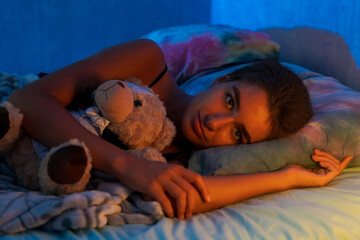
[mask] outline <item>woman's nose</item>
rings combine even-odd
[[[223,114],[217,114],[213,115],[209,115],[204,119],[204,123],[207,128],[212,131],[215,131],[227,125],[233,121],[233,119],[231,116]]]

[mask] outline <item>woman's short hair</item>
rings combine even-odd
[[[274,139],[288,136],[296,132],[304,126],[309,121],[313,114],[310,97],[307,88],[299,77],[292,71],[277,61],[273,60],[262,60],[246,66],[228,75],[227,81],[241,81],[249,84],[253,84],[264,90],[267,95],[268,106],[270,114],[271,128],[270,134],[266,140]]]

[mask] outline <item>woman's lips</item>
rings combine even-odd
[[[200,112],[198,112],[198,114],[195,120],[194,126],[196,134],[200,137],[206,140],[207,140],[207,139],[204,132],[201,122]]]

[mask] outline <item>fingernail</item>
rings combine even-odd
[[[206,202],[211,202],[211,198],[210,195],[206,195],[206,199],[205,197]]]
[[[190,213],[188,214],[186,214],[186,218],[189,218],[193,215]]]

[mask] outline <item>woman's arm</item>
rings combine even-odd
[[[310,170],[297,165],[291,165],[276,171],[252,174],[225,176],[208,176],[203,178],[209,190],[212,201],[208,203],[202,202],[197,194],[195,194],[195,203],[194,212],[199,213],[215,209],[260,195],[277,192],[289,189],[303,187],[313,187],[324,186],[343,171],[352,158],[352,156],[348,156],[341,162],[336,159],[328,153],[317,150],[315,150],[315,153],[312,157],[314,161],[319,162],[321,168]]]
[[[161,50],[155,43],[149,40],[138,40],[108,48],[85,59],[59,70],[20,89],[10,96],[9,100],[24,113],[23,128],[35,139],[48,146],[55,146],[73,138],[77,138],[84,142],[90,150],[93,159],[92,163],[94,167],[112,175],[131,188],[151,196],[159,201],[167,215],[173,216],[173,210],[167,193],[178,202],[182,201],[189,191],[199,191],[203,197],[207,198],[207,190],[200,175],[194,173],[182,167],[168,164],[147,161],[133,156],[113,145],[94,135],[81,126],[64,108],[77,97],[87,91],[96,89],[99,84],[111,79],[123,79],[129,76],[135,76],[141,79],[144,84],[149,84],[164,69],[165,63]],[[168,73],[159,83],[157,92],[171,80]],[[178,212],[185,212],[186,202],[178,205]]]
[[[111,79],[124,79],[130,76],[135,76],[141,79],[146,84],[152,81],[163,68],[165,64],[162,55],[156,44],[148,40],[138,40],[131,42],[114,46],[106,49],[87,58],[63,68],[20,89],[10,96],[9,101],[19,108],[20,108],[24,115],[24,127],[29,134],[46,145],[53,146],[63,142],[72,134],[74,128],[78,131],[77,126],[73,126],[75,122],[67,112],[64,107],[70,104],[76,97],[80,96],[87,91],[93,91],[102,83]],[[48,128],[55,132],[52,134],[48,134],[48,130],[43,130],[46,126],[51,126]],[[87,135],[88,131],[79,132],[78,135]],[[68,127],[66,123],[73,125]],[[55,125],[57,128],[50,128]],[[65,121],[59,121],[60,118]]]

